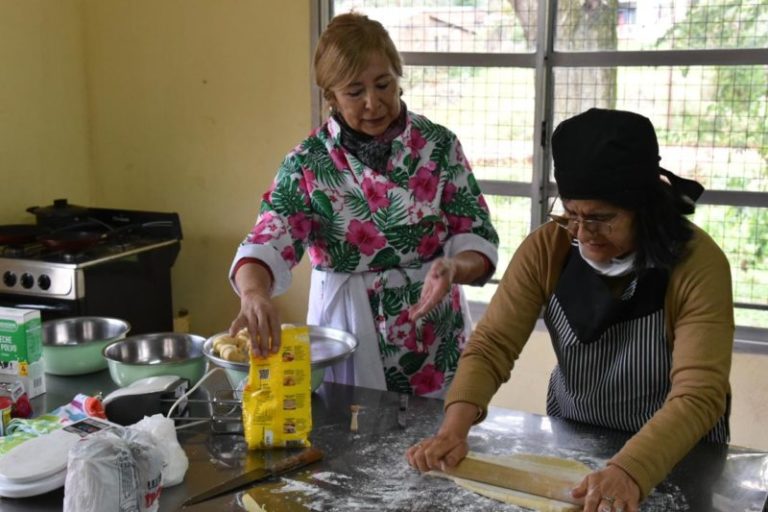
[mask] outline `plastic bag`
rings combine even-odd
[[[162,455],[163,460],[162,481],[162,487],[167,488],[177,485],[182,482],[189,466],[188,457],[179,443],[177,438],[174,421],[160,414],[156,414],[150,417],[146,416],[141,420],[128,428],[151,433],[156,440],[156,444]]]
[[[309,435],[312,425],[311,402],[311,357],[308,327],[285,326],[282,331],[280,352],[271,354],[265,359],[251,357],[248,379],[243,391],[243,422],[245,438],[250,449],[281,447],[310,447]]]
[[[158,449],[154,438],[147,432],[131,429],[114,428],[87,436],[70,449],[64,491],[64,512],[101,512],[108,511],[131,512],[157,512],[159,505],[158,498],[161,491],[162,454]]]

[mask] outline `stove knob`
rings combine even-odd
[[[17,281],[17,277],[16,274],[10,271],[6,271],[3,275],[3,283],[8,287],[14,287]]]
[[[27,273],[23,273],[25,274],[22,274],[20,282],[22,287],[28,289],[32,288],[34,285],[34,278],[31,274]]]
[[[44,274],[39,276],[38,281],[38,286],[43,290],[47,290],[50,288],[51,284],[51,280],[49,276]]]

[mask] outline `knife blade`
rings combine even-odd
[[[399,397],[399,409],[397,415],[397,419],[398,425],[402,428],[406,428],[406,417],[408,405],[408,395],[402,393]]]
[[[251,484],[295,470],[307,465],[318,461],[323,458],[323,452],[315,447],[310,447],[297,454],[283,459],[271,467],[265,468],[256,468],[236,477],[221,483],[203,492],[189,498],[183,503],[184,507],[188,506],[208,500],[233,491],[246,485]]]

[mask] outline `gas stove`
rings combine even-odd
[[[78,315],[111,316],[124,319],[132,324],[134,334],[172,330],[173,312],[171,302],[170,270],[179,252],[182,233],[178,214],[173,213],[94,208],[86,208],[81,214],[66,221],[58,219],[55,226],[40,226],[40,217],[35,227],[43,227],[42,234],[29,241],[0,244],[0,306],[39,309],[44,320]]]
[[[131,246],[123,245],[110,245],[102,248],[75,253],[56,251],[56,253],[35,248],[21,256],[15,256],[14,251],[0,250],[0,272],[2,276],[0,283],[0,293],[10,293],[26,296],[68,299],[78,299],[85,296],[84,269],[131,257],[136,257],[142,253],[167,248],[178,248],[179,244],[178,240],[167,240]]]

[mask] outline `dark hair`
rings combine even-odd
[[[692,239],[694,232],[693,225],[684,214],[693,212],[693,206],[687,203],[675,193],[669,184],[660,181],[653,191],[647,196],[653,198],[638,205],[629,207],[617,203],[617,206],[633,211],[635,215],[635,235],[636,245],[635,268],[640,271],[650,268],[672,269],[686,254],[688,242]]]

